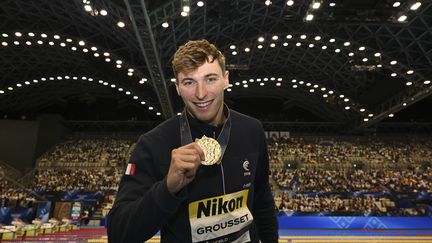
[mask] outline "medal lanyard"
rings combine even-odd
[[[217,139],[218,142],[221,146],[221,154],[220,161],[217,163],[221,165],[222,178],[223,184],[223,191],[225,195],[226,193],[223,166],[221,162],[228,144],[230,136],[231,122],[230,110],[227,108],[228,113],[227,118],[219,135]],[[191,131],[187,117],[186,110],[187,109],[184,109],[180,117],[180,128],[181,142],[182,146],[189,144],[193,142]]]

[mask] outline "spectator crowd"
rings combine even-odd
[[[309,214],[329,213],[341,215],[425,215],[427,206],[431,206],[432,188],[432,171],[430,167],[432,159],[432,142],[427,140],[407,141],[370,139],[362,140],[354,138],[349,140],[337,139],[291,139],[286,138],[269,140],[270,178],[277,208],[282,212],[295,212]],[[116,191],[134,142],[123,139],[70,139],[48,151],[37,160],[37,165],[30,188],[35,192],[76,190],[83,191]],[[9,200],[30,202],[35,200],[27,191],[16,188],[4,178],[0,180],[1,198],[3,205]],[[399,195],[417,195],[424,192],[430,196],[422,201],[410,200],[410,206],[400,207]],[[359,165],[353,168],[353,164]]]

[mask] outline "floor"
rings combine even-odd
[[[331,230],[309,229],[296,230],[284,229],[279,229],[280,235],[279,243],[308,242],[379,242],[404,243],[413,242],[417,243],[428,242],[432,243],[432,229],[420,230],[413,229],[411,230],[372,230],[368,229],[350,230]],[[60,232],[48,235],[27,237],[14,240],[4,240],[0,242],[58,242],[81,243],[107,243],[106,229],[94,226],[94,228],[82,228],[78,230],[74,230],[67,232]],[[146,242],[150,243],[156,243],[160,241],[160,236],[156,235],[151,239]]]

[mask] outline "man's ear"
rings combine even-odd
[[[229,71],[225,71],[224,80],[224,89],[227,89],[229,86]]]
[[[178,81],[176,81],[175,86],[176,86],[176,90],[179,96],[181,96],[180,92],[179,87]]]

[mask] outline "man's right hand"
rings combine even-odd
[[[194,142],[173,150],[172,149],[171,162],[167,177],[167,184],[168,190],[172,193],[176,193],[191,182],[195,177],[197,171],[203,160],[204,162],[205,158],[204,153],[197,143]]]

